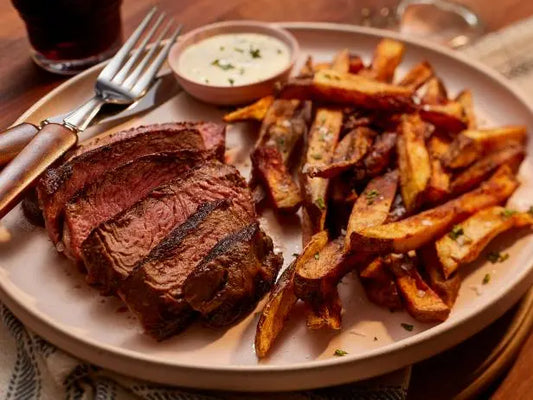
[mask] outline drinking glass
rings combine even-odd
[[[74,74],[112,56],[120,46],[122,39],[122,30],[120,14],[120,8],[122,0],[12,0],[13,5],[18,11],[25,23],[31,47],[31,56],[38,65],[51,72],[68,75]]]

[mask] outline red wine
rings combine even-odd
[[[26,25],[30,42],[34,50],[49,60],[79,60],[98,55],[119,44],[122,38],[120,8],[122,0],[12,0],[13,4],[22,17]]]

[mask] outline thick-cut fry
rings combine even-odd
[[[484,180],[500,166],[504,164],[509,165],[513,171],[517,171],[525,156],[525,151],[522,145],[510,145],[510,146],[489,154],[474,163],[465,170],[458,174],[451,182],[451,191],[454,196],[461,194],[475,187]]]
[[[434,290],[447,306],[451,308],[455,303],[460,287],[462,279],[461,275],[458,273],[454,274],[446,279],[443,274],[442,266],[436,252],[434,244],[432,243],[420,248],[417,253],[421,261],[421,264],[427,276],[427,282],[432,289]]]
[[[354,55],[350,55],[349,58],[349,72],[352,74],[356,74],[360,72],[365,67],[363,62],[360,56]]]
[[[428,105],[424,105],[420,108],[419,112],[422,119],[434,125],[437,130],[444,133],[455,134],[467,128],[467,125],[464,119],[464,112],[463,107],[459,102],[450,101],[445,104]]]
[[[362,180],[375,177],[386,171],[390,164],[396,148],[397,136],[397,132],[384,132],[376,138],[372,146],[362,161],[362,162],[357,165],[354,170],[354,174],[355,180]]]
[[[327,244],[328,238],[327,232],[323,231],[314,236],[298,258],[284,271],[271,292],[267,302],[264,307],[258,322],[255,339],[255,347],[256,353],[259,358],[265,357],[271,348],[273,343],[283,328],[284,324],[295,304],[297,300],[294,290],[293,281],[294,273],[300,263],[304,263]]]
[[[392,82],[396,68],[400,63],[403,57],[405,51],[405,47],[402,43],[395,40],[385,38],[381,40],[376,47],[371,65],[368,71],[370,76],[378,81],[387,82]]]
[[[379,306],[387,308],[391,310],[398,310],[403,308],[402,303],[396,283],[393,275],[390,271],[384,257],[380,256],[373,259],[360,273],[361,282],[369,300]]]
[[[526,140],[527,132],[525,126],[509,126],[495,129],[475,130],[466,130],[457,135],[451,145],[448,151],[442,158],[445,165],[451,169],[466,167],[478,159],[485,155],[513,144],[523,144]]]
[[[446,88],[443,83],[440,79],[434,76],[419,90],[424,94],[420,97],[423,104],[433,105],[444,104],[448,102],[448,97]]]
[[[418,321],[425,322],[440,322],[445,320],[450,313],[450,309],[443,301],[427,284],[420,275],[417,269],[417,261],[416,257],[410,257],[406,255],[390,255],[391,262],[390,267],[392,272],[396,278],[396,283],[401,294],[406,308],[409,314]]]
[[[248,120],[253,120],[262,121],[274,100],[274,96],[266,96],[247,106],[238,109],[225,115],[222,119],[226,122],[232,122]]]
[[[528,213],[517,212],[497,206],[482,210],[472,216],[460,224],[455,226],[451,232],[436,241],[435,245],[438,257],[443,267],[443,274],[447,278],[456,271],[459,266],[474,261],[491,240],[501,233],[514,227],[532,226],[533,222],[533,216]]]
[[[456,96],[455,101],[459,103],[463,108],[463,118],[467,125],[467,129],[473,130],[477,128],[477,120],[474,112],[474,108],[472,94],[470,90],[466,89],[461,92]]]
[[[307,139],[303,169],[306,169],[330,164],[340,133],[342,127],[343,115],[341,111],[327,108],[319,108],[316,113],[315,119],[311,128]],[[300,173],[300,181],[301,189],[307,216],[309,217],[310,233],[314,234],[324,229],[327,207],[327,202],[328,180],[321,178],[311,177],[304,173]]]
[[[293,180],[288,167],[288,161],[296,145],[306,133],[310,114],[310,103],[296,100],[278,100],[273,102],[266,115],[262,124],[258,141],[251,157],[255,175],[262,181],[275,208],[280,211],[289,212],[294,212],[299,208],[301,201],[300,191],[297,185]]]
[[[346,134],[336,147],[331,162],[319,164],[306,169],[306,173],[312,177],[316,177],[331,178],[336,176],[343,172],[352,168],[357,165],[368,152],[372,145],[374,138],[378,133],[366,127],[358,127]]]
[[[354,74],[338,72],[330,69],[317,71],[312,79],[292,79],[280,90],[279,97],[287,99],[308,99],[325,102],[329,102],[346,105],[354,105],[369,109],[378,109],[391,111],[411,110],[414,106],[412,98],[412,89],[376,81],[370,78]]]
[[[348,73],[350,68],[350,56],[347,48],[337,53],[332,63],[331,68],[332,69],[336,71],[341,72]]]
[[[443,168],[441,160],[442,155],[447,151],[450,142],[448,138],[443,135],[434,134],[430,139],[428,144],[430,157],[431,169],[431,175],[426,190],[426,195],[427,202],[435,204],[440,202],[448,196],[450,192],[450,174]]]
[[[399,221],[377,226],[365,228],[351,233],[350,238],[350,250],[355,251],[382,253],[404,253],[421,247],[448,231],[453,225],[480,210],[504,202],[514,191],[518,185],[517,180],[508,166],[504,165],[487,181],[482,183],[480,187],[457,198],[449,201],[437,207]]]
[[[400,127],[400,133],[397,142],[398,163],[400,176],[400,185],[402,197],[406,208],[408,212],[412,212],[418,208],[422,203],[424,194],[431,174],[431,168],[429,156],[424,140],[425,124],[416,113],[411,115],[406,115],[402,120]]]
[[[307,327],[312,330],[317,330],[327,328],[337,330],[341,329],[342,319],[342,304],[336,287],[332,286],[326,300],[313,307],[308,306],[306,320]]]
[[[359,198],[355,202],[348,222],[344,248],[345,252],[350,252],[350,239],[353,233],[369,227],[383,224],[387,218],[398,187],[398,171],[395,170],[375,178],[369,182]]]
[[[423,85],[432,77],[434,73],[432,67],[426,60],[417,64],[411,68],[398,84],[401,86],[407,87],[413,90],[416,90]]]

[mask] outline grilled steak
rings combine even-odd
[[[82,257],[88,272],[87,279],[89,283],[98,287],[104,295],[114,293],[119,282],[128,276],[136,264],[141,260],[177,225],[184,223],[191,214],[204,202],[220,199],[234,199],[234,208],[238,208],[240,213],[251,219],[255,218],[255,212],[250,192],[244,180],[234,167],[212,160],[197,168],[188,172],[182,178],[156,189],[134,205],[98,227],[89,236],[82,245]]]
[[[257,303],[271,287],[283,262],[282,256],[273,253],[273,247],[271,239],[260,229],[256,222],[235,233],[228,235],[217,244],[187,278],[183,286],[183,294],[189,305],[196,311],[201,313],[208,325],[218,327],[232,324],[253,309]]]
[[[80,260],[81,245],[94,228],[135,203],[146,195],[153,189],[178,177],[203,159],[206,153],[202,151],[182,151],[176,153],[146,156],[134,160],[106,173],[98,179],[98,181],[86,186],[73,197],[65,206],[63,230],[63,242],[66,254],[74,260]]]
[[[195,313],[183,297],[183,284],[189,275],[216,244],[227,235],[244,227],[253,221],[229,200],[219,200],[202,205],[186,222],[177,227],[161,242],[157,245],[143,261],[138,264],[128,278],[121,282],[118,293],[128,306],[139,318],[146,332],[158,340],[164,339],[184,329]]]
[[[179,151],[184,150],[202,150],[221,158],[224,151],[224,126],[213,123],[169,123],[165,124],[145,126],[116,133],[106,138],[96,139],[96,144],[90,142],[66,157],[67,161],[57,167],[49,168],[40,180],[37,189],[40,204],[43,211],[46,227],[53,242],[57,243],[61,236],[61,219],[65,203],[77,192],[87,185],[98,180],[106,172],[112,170],[125,163],[146,155]]]

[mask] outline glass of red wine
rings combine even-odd
[[[18,11],[25,23],[32,50],[32,58],[38,65],[51,72],[68,75],[75,74],[112,56],[119,49],[122,39],[122,30],[120,12],[121,0],[12,0],[13,5]]]

